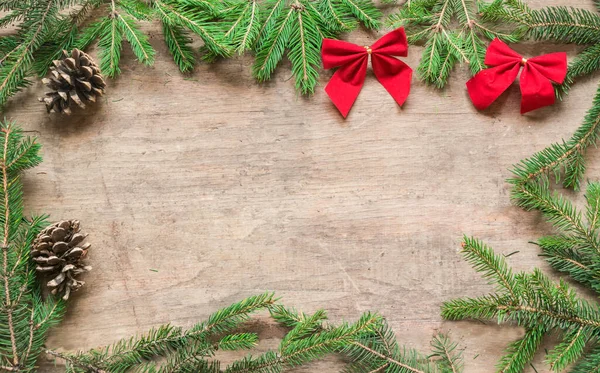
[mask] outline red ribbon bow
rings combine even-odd
[[[482,110],[491,105],[516,79],[522,65],[523,69],[520,78],[520,87],[522,95],[521,106],[521,114],[546,106],[551,105],[555,102],[555,95],[552,81],[560,84],[564,81],[567,71],[567,54],[563,52],[548,54],[528,59],[524,58],[509,47],[503,42],[496,38],[491,43],[487,50],[484,63],[492,67],[481,71],[466,83],[469,94],[474,105],[477,109]]]
[[[325,69],[340,67],[333,75],[325,90],[337,108],[345,118],[359,94],[365,80],[369,55],[371,56],[373,70],[376,77],[399,105],[403,104],[409,93],[412,70],[407,64],[391,56],[407,56],[408,46],[405,32],[402,27],[383,36],[370,47],[364,47],[338,40],[324,39],[322,46],[322,61]]]

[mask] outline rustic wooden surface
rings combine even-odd
[[[517,328],[462,322],[443,322],[438,314],[441,302],[455,297],[483,295],[492,289],[458,254],[462,234],[478,236],[501,253],[519,252],[507,260],[517,269],[547,268],[531,241],[550,230],[538,214],[525,212],[510,203],[507,182],[511,165],[552,143],[570,136],[580,123],[596,88],[595,78],[578,84],[565,102],[525,116],[519,115],[519,94],[516,86],[488,111],[480,113],[473,109],[463,86],[467,76],[465,67],[457,69],[447,90],[439,92],[413,79],[412,94],[400,110],[371,74],[348,119],[344,122],[321,89],[330,74],[323,74],[316,94],[309,100],[296,95],[287,64],[282,65],[271,83],[260,86],[250,76],[252,58],[244,57],[198,67],[192,76],[180,76],[166,51],[159,28],[152,25],[148,28],[157,51],[156,64],[150,68],[139,65],[125,47],[121,77],[110,81],[107,97],[95,108],[68,118],[48,115],[36,99],[43,91],[40,83],[13,99],[5,115],[18,121],[44,145],[44,164],[25,175],[27,211],[51,213],[52,219],[80,218],[94,245],[89,258],[95,270],[86,277],[87,286],[74,297],[64,323],[52,332],[47,346],[65,350],[85,349],[110,343],[165,322],[188,326],[219,308],[250,295],[269,290],[282,297],[286,304],[309,312],[326,307],[333,320],[355,320],[363,311],[374,310],[385,315],[404,344],[424,351],[436,330],[448,331],[465,349],[467,372],[491,372],[504,347],[523,332]],[[275,345],[282,332],[260,324],[263,348]],[[565,50],[564,46],[538,45],[515,48],[526,55]],[[600,154],[592,150],[586,177],[596,180],[600,171]],[[301,370],[335,372],[341,367],[335,358]],[[538,0],[535,5],[566,4],[592,8],[589,0]],[[348,38],[360,44],[370,44],[378,35],[357,31]],[[415,68],[422,48],[411,47],[408,63]],[[540,355],[534,364],[539,373],[547,371]],[[571,57],[576,48],[567,47]],[[573,195],[580,203],[582,194]]]

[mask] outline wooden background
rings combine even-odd
[[[425,351],[436,330],[448,331],[465,348],[466,372],[490,372],[507,344],[521,335],[521,329],[465,322],[443,322],[438,314],[442,302],[454,297],[483,295],[493,290],[458,254],[463,233],[480,237],[501,253],[519,252],[507,259],[516,270],[530,270],[537,266],[547,269],[532,241],[551,230],[538,214],[525,212],[510,204],[508,179],[513,163],[575,132],[591,102],[597,83],[595,78],[577,84],[564,102],[522,117],[519,113],[519,93],[516,85],[486,112],[476,112],[465,93],[466,67],[457,68],[447,89],[438,92],[413,78],[412,93],[401,110],[370,72],[363,90],[347,120],[343,120],[322,90],[331,73],[323,73],[315,96],[307,99],[297,95],[287,62],[280,67],[271,83],[258,86],[250,75],[252,60],[249,56],[199,66],[190,77],[179,74],[165,48],[159,26],[147,26],[157,53],[155,66],[148,68],[137,63],[126,45],[123,54],[122,76],[110,81],[106,98],[96,107],[67,118],[48,114],[36,99],[44,91],[40,82],[13,99],[4,115],[19,122],[44,145],[44,164],[25,175],[27,212],[50,213],[53,219],[80,218],[93,246],[89,258],[94,268],[84,289],[74,296],[64,323],[52,332],[47,346],[64,350],[86,349],[110,343],[165,322],[188,326],[220,308],[252,294],[273,290],[286,304],[308,312],[325,307],[334,321],[357,319],[362,312],[373,309],[385,315],[403,344]],[[260,349],[276,345],[282,331],[262,321],[253,325],[263,338]],[[536,44],[514,47],[526,56],[566,49],[573,58],[575,47]],[[336,372],[342,367],[336,357],[301,369],[305,372]],[[592,0],[529,1],[534,5],[567,5],[592,8]],[[586,178],[597,179],[600,171],[600,154],[591,150]],[[367,46],[381,34],[356,31],[346,39]],[[413,46],[406,61],[416,69],[422,48]],[[540,355],[534,363],[538,372],[547,372]],[[571,195],[582,203],[581,192]]]

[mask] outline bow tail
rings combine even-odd
[[[331,79],[325,88],[326,92],[334,104],[338,109],[344,118],[346,118],[352,106],[359,94],[365,81],[368,59],[366,54],[346,65],[341,66],[333,75]]]
[[[490,106],[515,80],[520,70],[520,62],[509,62],[501,65],[483,70],[478,73],[469,80],[466,84],[469,95],[475,107],[479,110],[483,110]]]
[[[410,86],[412,75],[412,69],[402,61],[387,55],[373,53],[372,60],[373,72],[378,80],[394,99],[401,107],[410,93]]]
[[[533,64],[527,63],[522,71],[520,79],[520,85],[522,97],[521,104],[521,114],[554,104],[555,100],[555,92],[552,82],[536,68]]]

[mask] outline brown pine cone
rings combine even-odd
[[[41,81],[53,91],[45,93],[46,97],[39,100],[46,103],[47,112],[56,112],[60,113],[71,114],[71,103],[76,103],[80,108],[85,108],[85,103],[90,102],[95,102],[97,98],[103,95],[106,85],[102,76],[99,68],[90,56],[84,52],[74,48],[69,56],[68,51],[63,51],[63,58],[60,60],[54,60],[51,69],[51,74],[50,78],[45,78]]]
[[[91,270],[91,267],[84,265],[83,260],[86,255],[88,250],[91,245],[88,243],[82,244],[87,235],[80,233],[80,222],[76,220],[66,220],[51,225],[44,229],[35,239],[31,248],[31,255],[33,259],[37,264],[36,271],[48,278],[52,278],[46,284],[52,294],[57,294],[62,295],[63,299],[67,300],[71,292],[76,291],[84,285],[84,282],[76,279],[77,275]]]

